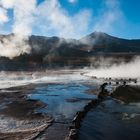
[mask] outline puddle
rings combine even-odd
[[[64,121],[62,122],[68,121],[72,121],[72,120],[77,112],[83,109],[84,106],[92,99],[98,98],[96,97],[98,96],[94,95],[87,94],[84,92],[90,88],[86,86],[81,84],[70,83],[72,84],[52,84],[45,86],[40,86],[35,88],[28,96],[28,98],[32,99],[36,99],[41,101],[46,104],[47,104],[47,107],[36,111],[50,114],[54,117],[55,121]]]

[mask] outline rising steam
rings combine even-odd
[[[110,78],[108,77],[117,78],[140,78],[140,71],[139,73],[140,65],[140,57],[135,58],[133,61],[132,61],[129,63],[123,63],[118,65],[114,65],[109,67],[99,67],[101,68],[91,70],[84,75],[91,76],[95,76],[99,78]],[[106,63],[105,60],[104,63]]]
[[[33,14],[36,7],[36,0],[29,0],[28,2],[24,0],[1,0],[0,3],[1,8],[0,11],[0,19],[1,19],[0,23],[2,24],[10,20],[7,14],[8,9],[13,9],[14,18],[14,22],[12,28],[12,32],[13,34],[8,38],[3,38],[1,42],[0,40],[0,47],[1,51],[0,52],[0,56],[3,56],[11,58],[18,56],[24,53],[30,53],[30,47],[27,42],[29,34],[30,36],[32,32],[32,24],[34,20]]]
[[[8,39],[0,40],[0,49],[3,51],[0,51],[0,56],[3,56],[11,58],[11,59],[24,53],[30,53],[30,46],[27,44],[28,38],[32,33],[32,30],[34,30],[34,28],[39,31],[42,35],[51,35],[59,36],[67,38],[79,38],[82,36],[84,36],[90,32],[94,30],[98,30],[107,31],[112,27],[115,20],[115,23],[118,19],[120,22],[120,17],[118,16],[121,11],[119,7],[118,0],[107,0],[103,1],[103,9],[100,10],[104,12],[98,15],[98,17],[94,17],[91,11],[91,9],[84,8],[72,15],[64,8],[59,0],[45,0],[40,3],[37,3],[37,0],[0,0],[0,29],[1,27],[1,30],[5,23],[9,22],[9,21],[13,20],[12,24],[12,28],[11,32],[14,34]],[[77,0],[68,0],[66,1],[70,4],[75,4],[81,1]],[[9,17],[8,12],[10,8],[13,13],[13,17]],[[93,23],[94,19],[98,19],[97,21]],[[104,24],[104,28],[102,28],[103,26]]]

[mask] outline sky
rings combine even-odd
[[[58,36],[68,38],[80,38],[89,34],[95,31],[105,32],[111,35],[123,38],[134,39],[140,39],[140,0],[27,0],[29,1],[21,0],[0,0],[0,34],[7,34],[12,33],[26,35],[31,35],[31,34],[47,36]]]

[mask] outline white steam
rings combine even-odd
[[[114,29],[116,29],[116,25],[119,21],[120,24],[120,21],[123,21],[123,15],[122,11],[120,7],[120,4],[118,0],[105,0],[104,3],[104,5],[101,13],[98,18],[97,22],[95,24],[93,29],[97,31],[106,32],[113,32]]]
[[[58,36],[66,38],[81,38],[79,37],[84,36],[87,34],[92,31],[98,30],[103,31],[109,31],[115,26],[113,26],[115,21],[116,24],[116,21],[120,21],[121,9],[120,9],[118,0],[108,0],[102,1],[106,3],[105,4],[101,9],[102,12],[96,17],[94,17],[91,10],[86,8],[87,9],[82,9],[72,15],[61,4],[59,0],[45,0],[39,4],[37,6],[37,0],[0,0],[0,25],[2,25],[9,21],[14,20],[12,27],[12,33],[14,33],[15,34],[10,37],[10,39],[4,39],[4,41],[0,41],[0,52],[0,56],[5,56],[11,58],[11,59],[24,53],[30,53],[30,47],[27,43],[28,38],[32,33],[32,31],[35,27],[35,30],[40,32],[40,34],[53,36],[52,35],[52,34]],[[13,17],[8,17],[8,12],[10,8],[13,12]],[[75,3],[79,0],[68,0],[69,3]],[[94,19],[97,19],[97,21],[93,23]]]
[[[89,82],[90,80],[90,78],[80,74],[84,72],[83,70],[77,70],[73,71],[67,70],[60,70],[54,71],[50,70],[52,71],[40,72],[33,72],[35,73],[27,72],[0,72],[0,89],[5,89],[5,88],[21,86],[26,85],[32,84],[49,83],[47,84],[53,83],[57,83],[61,84],[66,83],[84,83],[85,81]]]
[[[0,16],[3,16],[3,23],[8,21],[9,20],[7,14],[6,14],[9,9],[13,9],[14,17],[14,22],[12,28],[13,35],[12,35],[8,38],[3,38],[1,42],[0,43],[0,47],[1,51],[0,52],[0,56],[3,56],[8,57],[12,59],[12,58],[20,55],[24,53],[29,53],[30,51],[30,46],[27,44],[28,36],[31,35],[32,31],[32,24],[34,20],[33,14],[36,7],[36,0],[24,1],[26,0],[1,0],[0,3],[1,9],[4,10]]]
[[[27,41],[27,38],[26,37],[15,34],[16,35],[11,36],[8,38],[4,38],[2,43],[0,43],[0,56],[10,57],[9,58],[11,59],[15,57],[25,53],[29,53],[30,51],[30,47],[26,41]]]
[[[34,17],[33,15],[36,8],[36,0],[30,0],[26,2],[25,0],[19,0],[15,2],[14,5],[14,19],[15,21],[13,27],[13,31],[16,35],[17,34],[24,36],[30,35],[32,32],[32,25],[34,21]]]
[[[122,27],[124,19],[122,9],[121,11],[119,0],[104,0],[102,4],[102,7],[98,15],[98,16],[92,18],[95,19],[95,23],[94,21],[92,30],[94,31],[98,31],[95,33],[97,35],[93,38],[90,37],[92,36],[87,36],[82,38],[81,41],[81,42],[86,43],[93,46],[97,42],[99,41],[101,36],[100,37],[100,33],[97,32],[100,32],[111,33],[116,32],[116,28],[119,28],[120,24]]]
[[[140,78],[140,74],[139,70],[140,68],[140,59],[139,57],[137,58],[133,61],[129,63],[123,63],[118,65],[114,65],[110,67],[104,67],[104,68],[102,67],[98,69],[94,69],[85,74],[85,75],[90,76],[95,76],[99,78],[110,78],[108,77],[117,78]]]
[[[116,24],[118,24],[123,21],[123,14],[121,9],[120,6],[119,0],[103,0],[102,3],[102,8],[101,8],[99,13],[95,16],[93,15],[94,9],[92,10],[88,8],[84,9],[82,9],[72,15],[61,4],[59,0],[46,0],[43,2],[37,7],[36,12],[37,20],[40,22],[37,22],[37,26],[40,25],[39,28],[42,33],[45,34],[54,35],[59,36],[66,38],[80,38],[91,32],[95,31],[110,32],[114,31],[113,29],[117,30],[116,29]],[[76,4],[77,0],[68,0],[69,3]]]
[[[46,0],[38,6],[37,11],[37,17],[39,18],[38,20],[41,26],[40,25],[41,30],[40,28],[41,32],[43,27],[44,30],[43,31],[48,33],[52,33],[52,32],[56,35],[67,38],[77,38],[83,36],[81,35],[85,35],[88,29],[90,21],[92,15],[89,9],[84,9],[73,15],[71,15],[63,8],[58,0]],[[41,23],[44,23],[42,26]]]
[[[0,24],[5,24],[3,23],[8,22],[7,12],[6,9],[0,7]]]
[[[13,8],[13,7],[15,0],[1,0],[0,3],[0,5],[7,9],[9,8]]]

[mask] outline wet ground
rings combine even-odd
[[[8,140],[12,140],[16,139],[18,140],[27,139],[25,140],[32,139],[44,139],[52,140],[57,138],[57,140],[63,140],[68,135],[69,131],[69,127],[74,117],[77,112],[83,110],[84,107],[90,100],[98,98],[96,94],[87,94],[91,87],[89,84],[73,82],[64,84],[60,83],[45,84],[30,84],[26,86],[14,87],[9,88],[5,89],[1,89],[0,94],[0,102],[1,100],[0,109],[0,139]],[[97,93],[98,88],[97,86],[94,86],[94,89]]]
[[[51,84],[47,86],[42,86],[36,87],[33,91],[28,94],[28,98],[38,100],[46,104],[47,106],[48,107],[37,110],[38,112],[50,114],[55,118],[55,121],[71,121],[74,117],[77,111],[78,111],[82,110],[85,105],[91,100],[97,98],[97,96],[93,94],[86,94],[85,91],[89,89],[88,87],[81,84],[71,83],[69,84]]]
[[[4,89],[0,91],[0,135],[0,139],[5,140],[13,140],[18,139],[16,140],[25,139],[31,139],[38,135],[38,134],[50,125],[52,121],[52,117],[48,115],[38,114],[40,113],[35,112],[35,110],[40,108],[45,107],[45,104],[37,100],[31,100],[27,99],[27,95],[29,91],[33,89],[33,88],[31,85],[26,87],[21,87],[6,89],[4,91]]]
[[[68,83],[70,84],[51,84],[47,86],[42,86],[36,87],[29,95],[28,93],[28,98],[38,100],[46,104],[47,106],[46,108],[38,109],[37,112],[49,114],[54,118],[54,121],[50,127],[39,136],[38,135],[37,139],[43,138],[41,139],[46,139],[55,140],[57,136],[57,140],[60,140],[65,139],[69,132],[69,126],[70,126],[72,121],[75,116],[75,114],[79,111],[83,110],[84,107],[90,100],[98,98],[97,97],[97,96],[93,94],[86,94],[86,91],[90,88],[86,86],[85,85],[73,83]]]
[[[52,72],[48,72],[40,73],[26,73],[24,76],[24,73],[15,73],[11,74],[9,73],[0,73],[0,139],[5,140],[46,140],[64,140],[69,133],[72,122],[78,111],[82,112],[87,113],[82,119],[81,126],[78,132],[78,139],[81,140],[125,140],[123,139],[132,140],[140,140],[140,88],[137,86],[120,86],[116,89],[116,85],[112,84],[107,87],[108,90],[113,93],[104,99],[98,102],[99,104],[95,106],[94,102],[91,103],[91,101],[97,100],[99,92],[99,86],[103,83],[102,79],[99,80],[94,77],[86,77],[78,71],[64,71]],[[83,111],[84,109],[89,111]]]
[[[135,86],[122,86],[117,88],[113,94],[113,97],[115,93],[116,94],[115,96],[116,98],[109,97],[108,97],[103,101],[96,107],[95,107],[87,114],[82,123],[78,133],[78,140],[126,140],[124,139],[131,140],[139,140],[140,138],[140,99],[139,102],[137,97],[140,96],[139,88]],[[126,91],[128,92],[123,92]],[[124,100],[119,100],[122,99]]]

